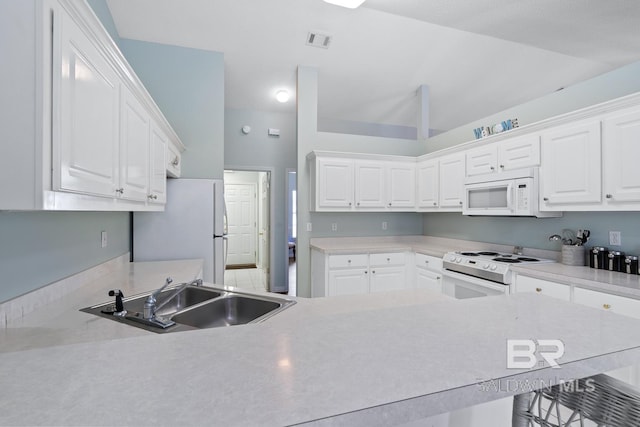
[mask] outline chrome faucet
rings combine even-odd
[[[186,282],[181,284],[175,289],[171,295],[160,304],[156,306],[156,296],[159,294],[168,286],[173,282],[172,278],[167,277],[163,286],[150,294],[145,301],[143,309],[143,318],[147,320],[155,320],[156,318],[155,313],[181,293],[189,285],[201,286],[203,282],[202,279],[197,279],[190,282]]]

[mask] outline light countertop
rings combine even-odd
[[[624,366],[640,360],[640,321],[538,295],[528,294],[457,300],[423,291],[297,300],[296,304],[263,323],[168,334],[155,334],[76,311],[81,307],[106,300],[102,295],[114,284],[128,276],[131,289],[152,290],[171,268],[170,264],[134,264],[109,279],[93,284],[85,296],[76,295],[74,304],[40,311],[7,329],[0,339],[2,349],[13,348],[0,354],[1,397],[0,402],[0,425],[287,425],[303,423],[322,425],[395,425],[528,390],[513,386],[525,381],[542,386]],[[506,369],[506,339],[561,338],[566,348],[559,370],[541,365],[533,370]],[[54,332],[55,342],[47,341],[42,333],[35,335],[30,346],[23,347],[30,328]]]

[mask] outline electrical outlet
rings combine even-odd
[[[306,223],[306,230],[307,232],[311,232],[312,230],[312,223]]]
[[[383,221],[382,224],[382,230],[387,230],[388,225],[386,221]]]
[[[331,226],[331,230],[335,232],[336,230],[337,232],[337,223],[332,223]]]
[[[609,244],[615,246],[621,246],[621,232],[619,231],[610,231],[609,234]]]
[[[107,246],[107,232],[105,231],[101,231],[101,246],[102,248],[106,248]]]

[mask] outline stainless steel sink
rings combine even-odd
[[[198,328],[207,328],[245,324],[264,320],[265,316],[275,314],[274,312],[282,307],[282,303],[271,299],[266,299],[236,295],[228,295],[223,297],[184,311],[172,317],[173,321]]]
[[[174,298],[156,312],[156,316],[175,322],[175,325],[163,328],[150,324],[142,318],[144,303],[151,292],[123,299],[124,308],[127,312],[125,316],[114,315],[114,301],[83,308],[81,311],[158,333],[167,333],[206,328],[222,327],[261,322],[294,304],[296,302],[285,298],[268,295],[257,295],[241,292],[203,286],[187,286]],[[158,306],[170,295],[174,293],[175,287],[166,289],[156,297]]]

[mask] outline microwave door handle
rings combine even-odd
[[[513,182],[510,182],[507,187],[507,207],[509,211],[514,212],[515,210],[513,206]]]

